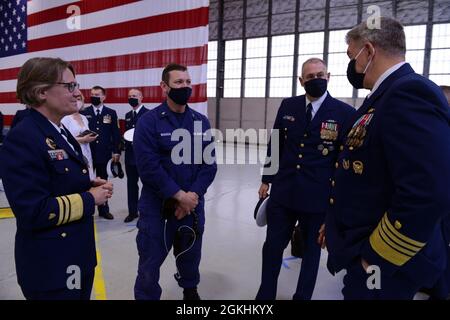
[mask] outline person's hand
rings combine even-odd
[[[120,154],[114,154],[112,157],[112,161],[115,162],[119,162],[120,160]]]
[[[81,138],[82,139],[85,141],[82,143],[90,143],[96,140],[98,136],[99,135],[94,134],[91,134],[87,135]]]
[[[104,205],[107,201],[111,197],[113,192],[112,191],[107,185],[107,188],[105,183],[104,185],[90,188],[89,192],[93,195],[94,199],[96,205]]]
[[[179,190],[174,196],[174,198],[178,201],[178,205],[182,211],[187,212],[189,212],[195,209],[195,208],[198,204],[198,195],[192,192],[186,192],[182,190]]]
[[[181,206],[177,206],[175,212],[175,216],[177,220],[181,220],[182,219],[186,216],[190,214],[190,211],[188,211],[184,210]]]
[[[99,177],[96,177],[95,179],[91,181],[92,186],[95,187],[103,185],[108,182],[106,181],[108,180],[103,179]]]
[[[260,187],[258,192],[259,196],[259,198],[266,198],[268,193],[269,188],[269,184],[265,183],[262,183]]]
[[[325,224],[322,224],[319,230],[319,234],[318,239],[317,241],[321,248],[324,249],[326,248],[325,231]]]

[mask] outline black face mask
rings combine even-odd
[[[139,104],[138,99],[136,98],[128,98],[128,102],[133,108],[138,106]]]
[[[306,93],[310,96],[314,98],[318,98],[322,96],[326,91],[328,82],[327,79],[318,78],[314,79],[304,82],[304,86]]]
[[[352,59],[349,63],[348,65],[347,72],[347,78],[350,83],[354,88],[359,89],[363,89],[364,87],[364,83],[365,73],[358,73],[356,70],[356,59]]]
[[[170,90],[168,93],[168,97],[176,103],[176,104],[181,105],[186,105],[192,93],[192,88],[188,87],[176,88],[171,88],[169,85]]]
[[[356,70],[356,60],[364,49],[366,48],[364,46],[359,52],[354,59],[353,59],[348,63],[347,74],[347,78],[350,83],[354,88],[359,89],[363,89],[364,87],[364,80],[366,72],[368,68],[371,63],[373,58],[370,59],[363,72],[364,73],[358,73]]]
[[[90,99],[91,103],[95,106],[101,105],[100,104],[101,102],[100,97],[91,96]]]

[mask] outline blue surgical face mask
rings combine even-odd
[[[314,98],[318,98],[322,96],[327,90],[327,86],[328,82],[327,79],[319,78],[314,78],[316,79],[309,80],[306,82],[304,82],[304,88],[307,94],[312,97]]]
[[[364,46],[355,57],[349,62],[347,70],[347,78],[350,83],[354,88],[359,89],[363,89],[364,87],[364,82],[365,74],[372,61],[373,58],[370,59],[367,65],[362,73],[358,73],[356,70],[356,63],[357,59],[365,48]]]
[[[168,97],[176,103],[176,104],[181,105],[186,105],[192,93],[192,88],[188,87],[175,88],[171,88],[168,84],[167,86],[171,89],[168,93]]]

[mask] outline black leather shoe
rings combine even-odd
[[[201,300],[201,299],[197,291],[197,290],[196,286],[195,288],[185,288],[183,292],[183,300],[189,300],[194,301]]]
[[[114,216],[110,213],[108,211],[108,213],[100,215],[99,216],[108,220],[110,220],[114,219]]]
[[[129,215],[125,218],[124,222],[126,223],[131,222],[139,216],[136,215]]]

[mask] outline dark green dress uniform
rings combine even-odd
[[[358,110],[349,127],[344,150],[339,157],[326,222],[326,240],[329,253],[328,266],[332,273],[347,269],[343,292],[345,299],[411,299],[420,287],[432,287],[443,274],[446,263],[446,244],[443,238],[441,221],[450,213],[450,115],[448,106],[440,88],[427,79],[415,73],[409,64],[405,64],[388,76]],[[362,267],[361,258],[379,268],[381,289],[369,290],[366,283],[369,276]]]
[[[10,131],[5,140],[0,156],[3,182],[6,195],[16,219],[17,227],[15,242],[15,260],[18,283],[27,299],[89,299],[92,287],[96,257],[93,223],[94,197],[88,191],[91,186],[88,170],[79,145],[67,129],[68,140],[73,147],[69,145],[60,132],[40,113],[32,108],[29,115]]]

